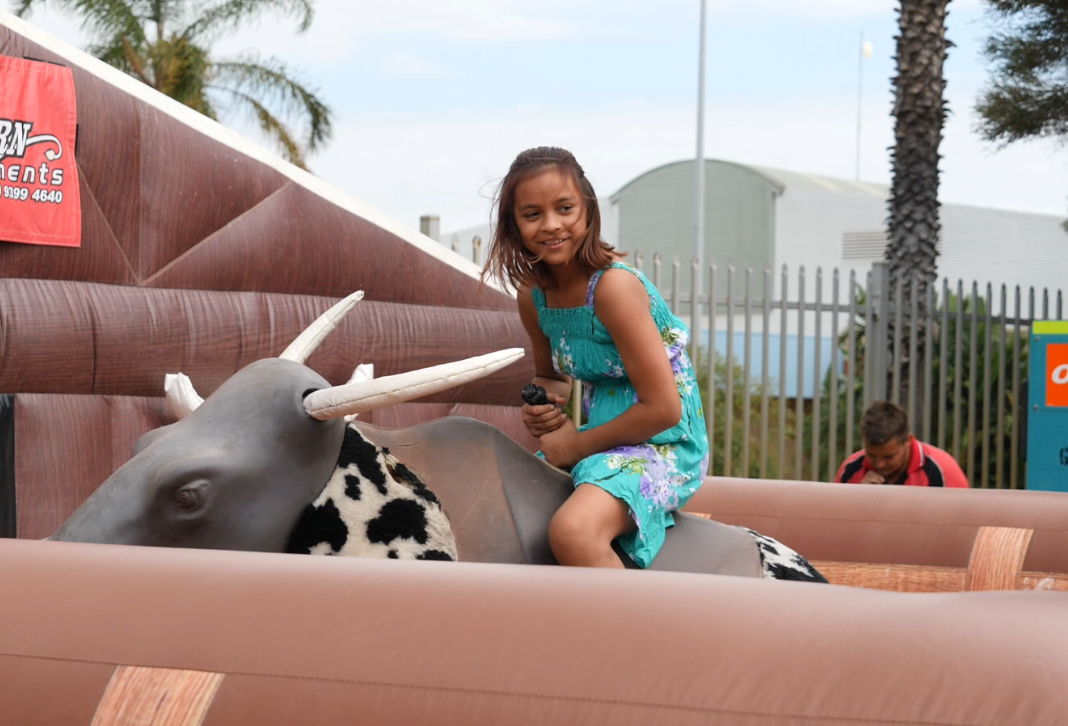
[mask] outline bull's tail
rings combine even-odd
[[[774,539],[761,534],[752,530],[746,529],[755,541],[760,556],[765,578],[772,579],[825,583],[829,581],[803,557],[795,551]]]

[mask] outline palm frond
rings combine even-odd
[[[144,56],[135,49],[132,43],[124,36],[121,40],[121,48],[124,60],[128,67],[131,74],[135,75],[138,79],[147,84],[152,83],[146,75],[145,60]]]
[[[205,84],[210,81],[212,73],[208,50],[179,36],[151,44],[148,55],[153,68],[153,76],[157,90],[199,111]]]
[[[144,30],[145,19],[138,16],[135,1],[125,0],[19,0],[15,12],[20,18],[34,8],[46,5],[81,16],[84,28],[99,38],[112,37],[124,35],[130,38],[135,45],[139,45],[145,41]]]
[[[153,80],[149,75],[150,71],[146,66],[146,58],[142,48],[135,47],[126,36],[120,35],[111,38],[105,43],[90,46],[87,50],[95,57],[150,86],[154,85]]]
[[[226,0],[205,11],[179,34],[190,39],[218,33],[235,26],[244,21],[252,20],[263,13],[274,10],[288,16],[295,16],[299,18],[298,32],[304,32],[311,24],[315,12],[311,0]]]
[[[14,14],[18,17],[23,17],[26,13],[34,4],[34,0],[20,0],[13,9]]]
[[[127,73],[132,75],[131,70],[127,62],[126,53],[124,46],[128,41],[123,35],[117,35],[106,39],[102,42],[89,45],[85,50],[93,56]]]
[[[216,110],[208,90],[227,93],[255,116],[261,128],[276,142],[290,161],[304,168],[304,152],[320,148],[332,135],[331,111],[312,88],[295,76],[277,59],[262,60],[249,56],[213,64],[205,38],[234,29],[267,12],[278,12],[298,19],[300,32],[306,30],[312,22],[314,0],[99,0],[10,0],[19,17],[45,5],[79,16],[93,39],[89,50],[98,58],[209,117],[216,118]],[[299,118],[299,133],[294,133],[286,122]],[[303,145],[293,138],[306,135]],[[168,29],[185,27],[180,33]]]
[[[277,103],[288,116],[301,115],[306,117],[308,131],[306,145],[309,150],[316,150],[331,137],[332,131],[331,112],[324,102],[319,99],[312,90],[293,78],[284,64],[274,58],[263,61],[250,57],[233,61],[219,62],[212,65],[217,84],[244,93],[253,93],[259,97],[267,96]]]
[[[297,166],[307,169],[300,147],[292,137],[283,122],[275,116],[261,103],[255,98],[247,93],[230,88],[219,87],[214,89],[231,95],[237,100],[251,108],[262,130],[279,145],[286,159]]]

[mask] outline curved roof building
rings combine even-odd
[[[705,161],[705,193],[704,261],[718,264],[717,284],[723,281],[722,268],[732,263],[739,269],[754,268],[754,294],[761,293],[761,269],[787,265],[792,273],[799,266],[840,270],[845,275],[854,269],[861,275],[882,256],[886,241],[888,186],[709,159]],[[939,276],[983,283],[1059,288],[1063,281],[1048,260],[1061,258],[1068,249],[1068,237],[1062,227],[1063,217],[954,204],[942,204]],[[657,251],[669,264],[672,258],[689,261],[694,248],[694,161],[686,160],[655,167],[627,183],[611,197],[612,209],[604,213],[614,215],[619,248],[644,254],[646,265]],[[690,292],[689,268],[682,269],[679,291],[684,294]],[[665,268],[662,284],[670,287],[671,271]]]

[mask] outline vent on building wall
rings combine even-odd
[[[883,258],[888,241],[886,230],[873,230],[847,231],[842,233],[842,260],[877,260]],[[940,237],[936,243],[936,250],[938,254],[942,254],[942,245]]]
[[[842,260],[854,259],[873,260],[882,258],[888,241],[886,230],[873,230],[847,231],[842,233]]]

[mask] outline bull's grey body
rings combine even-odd
[[[493,426],[467,418],[445,417],[404,429],[390,430],[360,423],[359,428],[370,441],[385,447],[420,475],[425,484],[437,494],[450,517],[463,560],[556,564],[547,537],[549,520],[574,489],[571,477],[531,453]],[[752,539],[744,530],[688,514],[675,513],[676,526],[668,530],[665,544],[649,569],[736,575],[762,577],[761,559]]]
[[[344,419],[318,420],[310,417],[303,402],[308,393],[330,386],[320,375],[293,360],[267,359],[252,364],[235,374],[187,417],[145,435],[138,443],[133,458],[120,468],[53,534],[53,540],[283,552],[302,513],[319,497],[338,464],[346,425]],[[357,424],[363,437],[389,451],[437,494],[452,524],[461,560],[545,564],[555,563],[546,537],[550,518],[572,491],[571,477],[530,453],[494,427],[473,420],[449,417],[406,429],[392,430]],[[752,536],[746,530],[679,513],[653,569],[749,576],[771,576]]]

